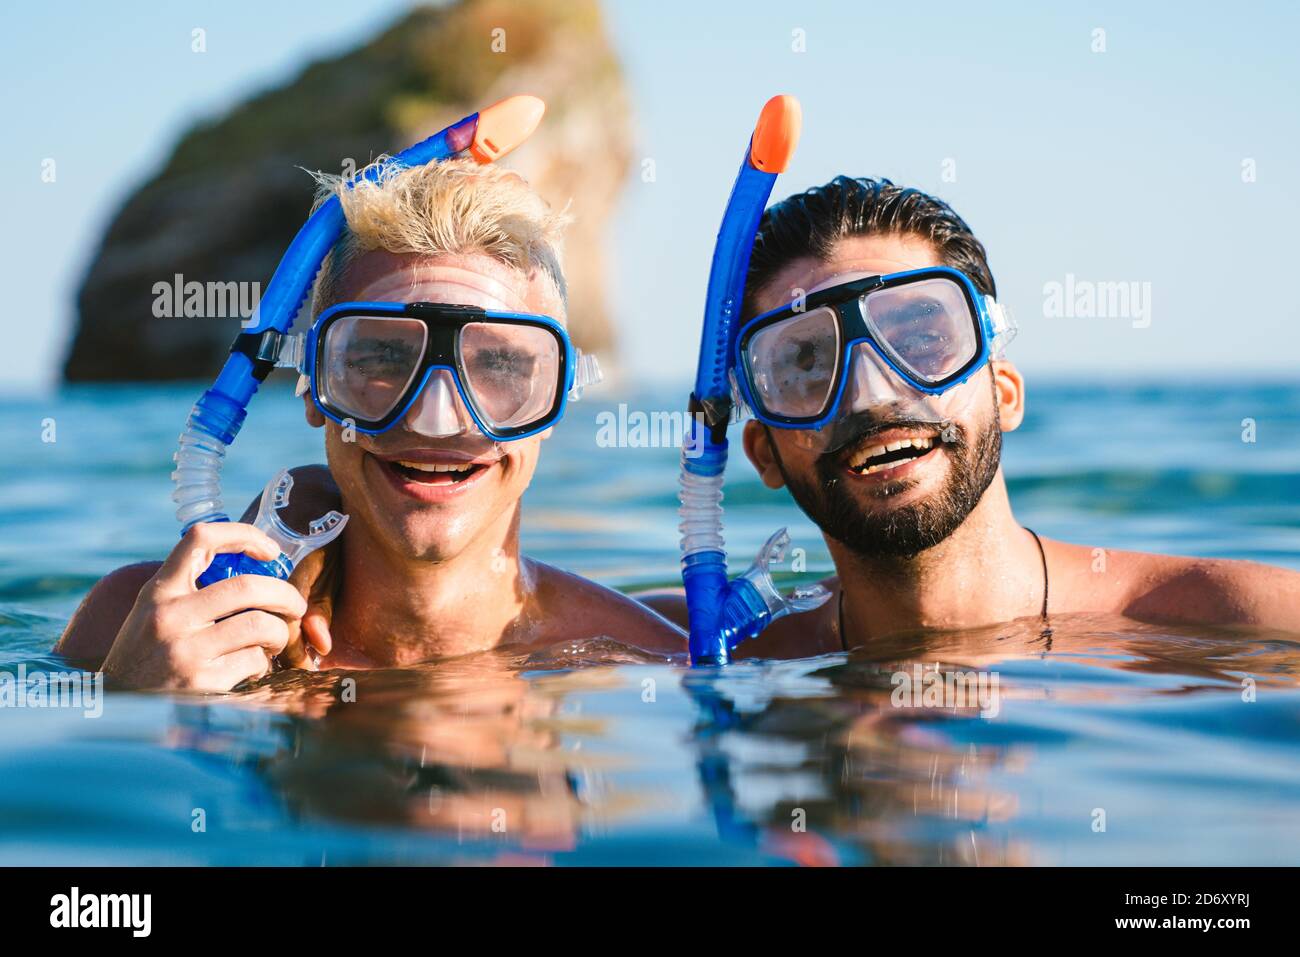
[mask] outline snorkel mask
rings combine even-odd
[[[563,416],[567,398],[579,398],[584,387],[601,380],[597,359],[574,348],[564,327],[551,317],[488,310],[474,306],[424,302],[348,302],[324,310],[306,336],[298,365],[318,409],[330,420],[372,436],[386,432],[410,416],[407,427],[425,437],[442,438],[471,433],[499,441],[522,439],[547,429]]]
[[[174,457],[173,496],[183,534],[196,523],[230,520],[222,509],[220,471],[226,450],[241,429],[250,400],[269,373],[278,366],[314,370],[314,365],[305,359],[304,341],[288,332],[313,283],[323,261],[346,227],[338,197],[332,197],[316,209],[290,244],[260,300],[257,311],[231,347],[231,354],[213,385],[203,393],[191,411]],[[514,96],[467,117],[389,159],[368,167],[361,175],[371,182],[398,168],[415,167],[465,154],[485,165],[507,154],[531,135],[544,113],[544,102],[533,96]],[[345,526],[346,516],[334,511],[311,522],[306,534],[288,527],[276,513],[288,503],[292,480],[284,470],[265,489],[255,525],[279,543],[282,554],[272,562],[256,561],[243,554],[220,554],[197,580],[201,587],[235,575],[251,573],[287,578],[301,558],[335,538]],[[422,387],[443,352],[424,353]],[[392,317],[393,304],[363,304],[384,320]],[[573,376],[576,358],[565,375]]]
[[[900,425],[933,427],[940,441],[954,434],[949,426],[968,409],[977,390],[970,380],[991,358],[1002,358],[1016,328],[1000,305],[990,296],[981,295],[967,275],[948,267],[930,267],[892,274],[862,276],[812,293],[792,305],[767,312],[745,322],[736,338],[731,373],[739,404],[768,427],[793,430],[793,441],[813,453],[832,454],[859,437],[865,424],[887,422]]]
[[[690,405],[690,425],[684,441],[680,476],[682,575],[688,605],[690,654],[693,665],[726,664],[735,645],[758,634],[770,622],[792,612],[810,610],[830,598],[826,589],[817,584],[784,596],[777,591],[769,570],[772,563],[782,561],[790,539],[784,527],[769,538],[747,573],[729,583],[721,523],[721,499],[728,449],[726,430],[734,412],[729,374],[750,255],[758,225],[777,175],[787,167],[796,145],[801,123],[800,103],[792,96],[777,96],[768,101],[760,114],[731,193],[716,242],[707,292],[699,362]]]

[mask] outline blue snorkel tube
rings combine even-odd
[[[786,169],[796,146],[801,124],[801,108],[794,96],[781,95],[766,102],[737,175],[717,237],[706,298],[699,363],[690,404],[690,422],[683,445],[680,482],[682,573],[688,607],[690,655],[694,665],[726,664],[733,648],[787,613],[814,609],[830,597],[820,585],[798,589],[788,598],[777,593],[769,566],[782,560],[790,539],[784,527],[767,540],[748,572],[729,583],[722,528],[722,490],[728,450],[726,431],[732,418],[733,404],[729,372],[751,251],[759,223],[778,174]]]
[[[344,231],[345,219],[338,197],[331,197],[315,210],[288,247],[250,320],[232,346],[230,355],[216,379],[193,406],[174,457],[173,495],[183,534],[198,523],[230,520],[222,509],[220,473],[226,450],[242,428],[248,405],[263,380],[281,361],[291,328],[323,262]],[[545,106],[536,96],[514,96],[464,118],[403,152],[368,167],[360,178],[374,182],[393,170],[424,165],[467,153],[480,163],[489,163],[509,152],[534,132]],[[347,517],[333,511],[312,522],[305,536],[282,523],[275,512],[287,503],[292,481],[287,472],[280,472],[265,489],[256,525],[278,542],[283,553],[273,562],[260,562],[241,554],[221,554],[197,580],[201,587],[235,575],[254,573],[286,579],[303,556],[339,535]]]

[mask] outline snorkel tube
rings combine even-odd
[[[282,358],[290,329],[325,258],[344,231],[345,219],[338,197],[331,197],[317,208],[295,236],[276,269],[254,313],[235,340],[230,355],[212,386],[203,393],[192,409],[174,456],[173,495],[183,534],[198,523],[230,520],[223,510],[219,476],[226,451],[241,429],[249,402],[266,376],[278,365],[297,365]],[[533,133],[544,111],[544,102],[533,96],[514,96],[466,117],[397,155],[367,167],[360,178],[374,182],[392,170],[421,166],[466,153],[483,165],[507,154]],[[282,472],[266,488],[257,525],[281,545],[282,555],[273,562],[258,562],[245,555],[220,555],[197,580],[201,586],[236,575],[251,573],[287,578],[298,560],[340,534],[347,518],[334,511],[312,522],[307,535],[302,535],[281,522],[274,512],[287,503],[292,480]]]
[[[722,488],[728,451],[726,431],[732,417],[733,403],[728,375],[751,252],[758,225],[777,176],[786,169],[796,147],[801,125],[801,108],[794,96],[782,95],[771,98],[762,110],[735,181],[717,237],[706,298],[699,362],[690,405],[690,422],[683,445],[680,482],[682,573],[688,607],[690,655],[694,665],[726,664],[732,648],[786,614],[816,608],[830,596],[820,585],[798,589],[787,598],[776,591],[769,565],[782,560],[790,539],[784,527],[768,539],[748,572],[729,583],[722,527]]]

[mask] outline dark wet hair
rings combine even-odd
[[[984,247],[965,222],[947,203],[918,189],[895,186],[889,179],[853,178],[841,175],[824,185],[793,195],[767,209],[761,219],[748,270],[744,309],[745,317],[755,315],[754,296],[791,260],[810,255],[825,260],[838,240],[852,236],[887,234],[913,236],[930,242],[937,250],[940,262],[966,274],[981,293],[996,297],[996,288]]]

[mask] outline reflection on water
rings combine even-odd
[[[979,631],[906,637],[851,655],[694,671],[603,643],[581,643],[537,657],[484,653],[407,670],[277,674],[232,695],[181,698],[111,693],[99,721],[51,711],[12,711],[26,731],[6,736],[0,800],[4,861],[93,860],[336,864],[370,862],[550,864],[580,863],[1013,864],[1042,863],[1300,863],[1300,647],[1293,635],[1173,632],[1108,619],[1059,619],[1048,650],[1035,621]],[[927,674],[996,676],[997,701],[900,699],[900,675],[916,676],[915,663]]]

